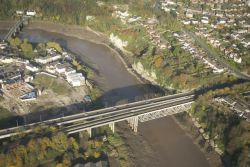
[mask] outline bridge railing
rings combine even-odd
[[[52,125],[59,125],[61,121],[62,122],[66,122],[69,120],[73,120],[70,122],[75,122],[79,120],[93,119],[93,118],[105,116],[110,115],[116,115],[119,113],[125,114],[133,112],[133,109],[139,111],[138,109],[142,108],[141,112],[143,112],[144,109],[145,111],[146,106],[150,107],[160,107],[162,104],[174,102],[175,101],[174,99],[182,100],[186,97],[192,98],[193,100],[194,94],[193,92],[189,92],[187,93],[182,93],[174,95],[160,97],[148,100],[145,100],[137,102],[107,108],[93,111],[91,112],[86,113],[76,114],[69,116],[53,119],[39,122],[33,123],[27,125],[16,127],[0,130],[0,135],[4,135],[10,133],[15,133],[16,131],[23,130],[27,130],[31,129],[36,126],[41,125],[47,125],[45,126]]]

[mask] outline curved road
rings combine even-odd
[[[189,31],[184,31],[197,42],[199,43],[200,47],[202,47],[207,53],[210,58],[214,59],[225,68],[237,77],[241,79],[244,79],[250,81],[250,76],[241,72],[240,71],[235,69],[236,68],[233,68],[223,60],[217,55],[216,54],[218,53],[216,53],[210,49],[205,45],[207,44],[203,44],[205,43],[199,39],[194,33]]]

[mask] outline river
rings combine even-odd
[[[140,167],[208,167],[209,164],[204,155],[194,143],[185,131],[181,129],[171,117],[170,117],[139,124],[138,135],[130,135],[127,139],[127,143],[131,150],[130,150],[134,156],[135,165],[133,166]],[[138,100],[144,96],[145,92],[142,88],[143,86],[134,76],[129,73],[118,58],[111,53],[110,49],[103,45],[96,44],[88,41],[66,36],[65,35],[38,30],[23,30],[25,31],[19,35],[23,38],[27,38],[32,42],[39,42],[56,41],[75,54],[83,61],[88,64],[93,68],[97,70],[99,75],[96,79],[96,83],[103,89],[105,98],[110,104],[108,105],[114,105],[117,101],[124,100],[130,102]],[[135,144],[139,137],[151,150],[147,155],[147,150],[142,143]],[[126,135],[133,132],[129,130],[126,130]],[[0,32],[0,39],[5,31]]]

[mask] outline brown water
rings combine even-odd
[[[185,133],[183,131],[171,117],[167,117],[155,120],[141,124],[142,126],[139,127],[139,130],[142,134],[143,138],[151,144],[153,150],[157,152],[160,157],[158,160],[158,166],[161,167],[208,167],[209,165],[207,161],[205,160],[204,155],[200,152],[199,148],[195,146],[192,142],[191,138]],[[146,165],[145,167],[151,167]]]
[[[105,93],[105,99],[112,101],[112,106],[117,101],[125,99],[130,102],[137,100],[145,93],[142,89],[143,86],[130,74],[122,64],[119,59],[113,56],[108,48],[102,45],[98,45],[90,42],[54,33],[37,30],[24,31],[20,36],[23,38],[27,38],[33,42],[39,42],[56,41],[74,53],[85,62],[98,71],[99,75],[96,79],[97,84],[101,86]],[[140,146],[132,148],[132,152],[135,153],[135,158],[138,162],[138,166],[145,167],[205,167],[209,166],[207,161],[204,155],[181,128],[174,122],[172,118],[165,118],[157,120],[139,124],[139,132],[147,143],[149,143],[155,154],[153,158],[149,156],[144,156],[140,154],[136,154],[137,150]],[[156,160],[158,163],[152,163],[152,160]],[[137,138],[132,138],[130,143]],[[139,163],[143,160],[142,164]],[[153,166],[149,164],[154,164]]]

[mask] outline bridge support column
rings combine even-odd
[[[112,132],[114,133],[115,129],[115,123],[110,123],[109,126]]]
[[[138,130],[138,116],[136,116],[132,119],[134,119],[133,124],[133,129],[136,134]]]
[[[129,118],[128,121],[129,125],[133,130],[136,134],[137,133],[138,127],[138,116],[134,116],[136,117]]]
[[[133,118],[129,118],[128,121],[129,126],[132,128],[133,128]]]
[[[92,136],[92,129],[90,128],[88,128],[87,131],[89,135],[90,139]]]

